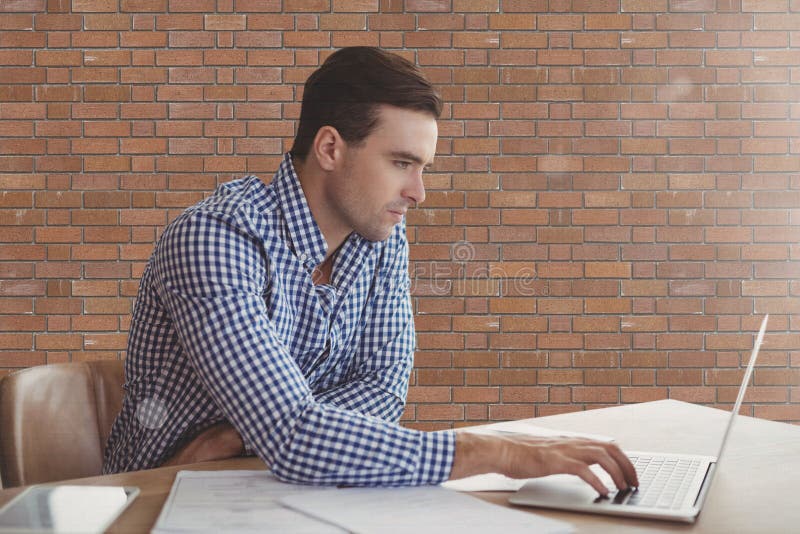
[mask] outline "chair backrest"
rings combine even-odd
[[[95,361],[36,366],[7,375],[0,382],[0,473],[4,487],[8,487],[91,476],[101,474],[104,448],[114,420],[121,408],[124,378],[123,361]]]

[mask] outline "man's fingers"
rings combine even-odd
[[[571,462],[567,472],[578,476],[594,488],[602,496],[608,496],[609,492],[608,488],[603,483],[597,475],[591,470],[587,464],[579,461]]]
[[[638,475],[632,463],[625,453],[616,445],[612,444],[609,448],[610,453],[622,470],[625,480],[631,487],[639,487]]]
[[[597,447],[590,450],[587,459],[587,463],[591,464],[595,463],[599,464],[601,468],[607,472],[618,489],[623,490],[629,488],[622,469],[615,459],[602,447]]]
[[[597,464],[608,474],[617,488],[623,490],[633,486],[638,486],[638,480],[635,469],[625,454],[615,444],[611,444],[589,440],[570,440],[560,445],[560,454],[570,460],[574,460],[586,467],[586,471],[570,465],[570,472],[579,476],[588,482],[603,495],[608,491],[602,484],[598,487],[599,480],[594,473],[585,476],[581,473],[591,472],[590,465]],[[597,483],[592,483],[590,479],[597,479]]]

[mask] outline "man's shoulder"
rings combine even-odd
[[[255,175],[249,175],[219,185],[212,194],[188,209],[190,211],[196,211],[200,210],[233,213],[244,211],[262,211],[268,208],[273,201],[271,188]]]
[[[260,178],[254,175],[248,175],[219,185],[212,194],[195,204],[187,208],[184,213],[189,214],[212,214],[251,218],[257,217],[262,214],[268,214],[274,206],[276,202],[274,193],[269,185],[265,184]]]
[[[257,177],[251,175],[224,183],[217,187],[212,194],[186,209],[165,228],[164,234],[175,237],[195,234],[199,231],[216,234],[228,231],[242,232],[263,238],[268,234],[271,225],[269,215],[273,211],[275,200],[270,188]]]

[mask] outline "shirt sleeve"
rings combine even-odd
[[[267,260],[259,238],[246,222],[247,218],[205,211],[190,211],[168,228],[159,244],[153,265],[160,295],[168,309],[182,346],[202,382],[220,409],[258,456],[269,465],[277,478],[291,482],[322,484],[374,485],[410,485],[438,483],[446,479],[452,466],[455,436],[451,431],[425,432],[409,429],[347,408],[324,403],[314,398],[301,371],[273,330],[262,295],[267,275]]]
[[[319,394],[316,400],[395,422],[399,420],[404,410],[409,378],[413,365],[413,357],[415,346],[415,332],[409,291],[410,285],[408,270],[408,247],[404,227],[398,225],[383,252],[376,282],[368,305],[359,346],[356,352],[356,370],[347,383]]]

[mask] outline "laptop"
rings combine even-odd
[[[599,497],[596,491],[581,479],[572,475],[555,475],[529,480],[508,500],[511,504],[583,512],[694,523],[702,507],[743,399],[762,343],[768,319],[768,314],[762,321],[736,401],[728,421],[717,456],[709,456],[625,451],[638,471],[639,488],[622,491],[611,491],[608,497]],[[597,474],[610,478],[597,466],[593,466]]]

